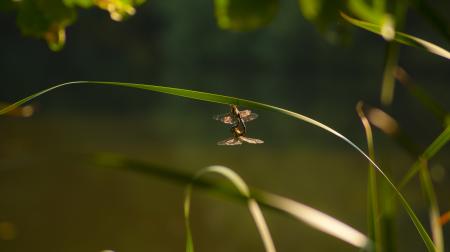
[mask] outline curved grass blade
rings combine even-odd
[[[27,105],[25,106],[20,106],[6,113],[6,115],[14,117],[20,117],[24,118],[31,117],[35,112],[35,107],[31,105]],[[0,102],[0,109],[5,108],[10,105],[5,103]]]
[[[242,178],[240,176],[230,169],[222,166],[211,166],[206,168],[199,171],[194,177],[193,182],[188,185],[185,196],[184,203],[184,212],[186,228],[187,237],[186,252],[193,252],[194,250],[191,228],[190,227],[190,209],[192,189],[192,183],[196,180],[208,173],[216,173],[221,175],[228,179],[238,190],[241,195],[246,198],[249,210],[254,220],[259,232],[265,248],[267,252],[276,252],[276,250],[268,227],[261,210],[256,200],[251,197],[249,188]]]
[[[430,216],[433,238],[435,242],[436,246],[436,251],[444,251],[444,242],[442,228],[439,223],[440,213],[439,208],[427,165],[428,161],[450,140],[450,124],[428,147],[408,171],[401,181],[398,187],[401,188],[405,186],[419,171],[422,185],[424,191],[430,206]]]
[[[381,230],[379,219],[378,194],[376,176],[376,171],[372,164],[369,163],[368,172],[368,210],[368,216],[369,236],[373,242],[375,247],[374,251],[382,251]],[[369,122],[363,111],[363,102],[361,101],[357,103],[356,109],[357,113],[360,118],[365,130],[367,144],[368,146],[368,152],[371,159],[375,161],[375,151],[374,147],[372,130]]]
[[[251,108],[256,108],[263,109],[287,115],[320,128],[334,135],[347,143],[357,151],[375,167],[398,197],[402,205],[410,217],[429,251],[435,251],[435,247],[431,239],[428,235],[425,229],[404,197],[394,184],[378,165],[361,149],[357,145],[340,133],[328,126],[318,121],[304,115],[274,106],[258,102],[227,96],[191,90],[152,85],[117,82],[87,81],[77,81],[60,84],[36,93],[16,102],[0,111],[0,115],[4,114],[29,101],[39,96],[58,88],[70,85],[83,84],[106,85],[140,89],[157,92],[164,93],[187,98],[215,103],[223,104],[243,106]]]
[[[435,243],[437,251],[444,252],[444,243],[442,227],[439,223],[440,214],[439,207],[436,197],[436,195],[429,172],[428,165],[428,161],[419,155],[419,159],[413,166],[410,171],[417,169],[420,173],[420,182],[429,206],[429,215],[433,239]],[[370,114],[374,114],[374,111],[378,111],[378,117],[372,117],[372,121],[383,132],[395,140],[400,140],[397,136],[401,130],[396,121],[391,117],[382,111],[372,108],[369,111]],[[404,145],[404,142],[399,142],[399,144],[405,147],[406,151],[414,158],[418,157],[415,146],[405,134],[404,137],[408,139],[408,143],[413,145]],[[402,181],[398,187],[401,189],[406,183],[408,181]]]
[[[442,227],[440,223],[440,212],[439,207],[429,171],[428,164],[428,160],[420,160],[420,179],[423,190],[428,202],[429,208],[429,217],[431,225],[431,229],[434,242],[436,247],[436,251],[440,252],[444,252],[444,243],[443,232]]]
[[[372,246],[372,242],[363,234],[350,226],[322,212],[288,198],[274,194],[260,191],[252,193],[252,195],[258,195],[257,199],[261,203],[272,207],[286,213],[316,229],[347,242],[348,243],[368,251]]]
[[[371,246],[371,241],[362,233],[348,225],[320,211],[306,205],[285,197],[274,194],[261,190],[250,188],[250,196],[263,207],[268,210],[277,211],[275,212],[286,214],[310,226],[315,229],[333,236],[361,249],[368,250]],[[154,176],[184,185],[190,183],[197,188],[216,193],[234,200],[238,200],[241,203],[247,203],[249,198],[235,191],[225,187],[214,184],[200,177],[193,181],[191,174],[168,167],[163,167],[138,161],[117,155],[109,154],[104,154],[97,157],[96,161],[97,165],[133,171],[150,176]]]
[[[388,41],[386,51],[385,63],[383,77],[381,93],[381,103],[386,106],[390,106],[394,98],[395,84],[395,70],[398,64],[399,52],[400,45],[392,40],[395,38],[395,31],[402,29],[404,25],[404,21],[407,10],[407,4],[403,1],[396,1],[394,5],[395,12],[393,16],[387,14],[382,20],[381,27],[380,31],[383,38]]]
[[[395,36],[394,39],[395,41],[406,45],[423,49],[431,53],[438,55],[447,59],[450,59],[450,52],[440,47],[425,40],[400,32],[395,32]],[[351,17],[341,12],[341,16],[347,21],[352,24],[356,26],[377,34],[382,36],[382,27],[379,25],[360,20]]]
[[[419,160],[414,163],[412,167],[408,170],[407,174],[403,177],[398,187],[401,188],[405,186],[420,170],[421,169],[421,165],[420,164],[421,160],[428,160],[430,159],[443,148],[448,141],[450,141],[450,124],[428,147],[419,158]]]

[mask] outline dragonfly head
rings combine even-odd
[[[235,117],[239,117],[240,116],[239,111],[236,105],[230,105],[231,110],[231,114],[235,116]]]

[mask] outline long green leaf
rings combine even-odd
[[[209,173],[216,173],[221,175],[228,179],[238,190],[242,197],[247,198],[247,202],[250,213],[251,213],[257,227],[266,250],[266,252],[276,252],[272,237],[268,227],[261,210],[258,204],[255,199],[251,197],[249,188],[242,178],[236,173],[230,169],[226,167],[222,166],[211,166],[206,168],[199,171],[194,177],[193,181],[187,186],[184,202],[184,214],[185,218],[187,239],[186,248],[186,252],[193,252],[194,248],[192,236],[192,232],[190,226],[190,211],[192,188],[194,182],[199,179],[203,176]]]
[[[440,212],[439,207],[429,171],[428,164],[428,160],[422,160],[421,164],[420,173],[420,179],[423,190],[428,202],[429,206],[429,216],[431,225],[431,229],[434,242],[436,246],[436,251],[440,252],[444,252],[444,243],[443,232],[442,228],[440,224]]]
[[[394,97],[395,83],[395,79],[394,75],[396,67],[398,62],[399,52],[399,46],[396,42],[389,41],[386,48],[387,54],[385,59],[385,63],[383,77],[381,93],[381,103],[386,106],[391,105]]]
[[[394,97],[395,85],[395,70],[397,67],[399,55],[399,51],[400,45],[391,40],[395,38],[395,31],[402,29],[404,25],[404,21],[407,10],[407,4],[403,1],[396,1],[394,4],[395,12],[393,16],[387,15],[384,17],[381,30],[382,36],[388,41],[386,50],[387,50],[384,69],[382,86],[381,97],[381,103],[386,106],[391,105]]]
[[[175,88],[152,85],[117,82],[85,81],[78,81],[60,84],[36,93],[25,98],[1,110],[0,111],[0,115],[4,114],[29,101],[41,95],[58,88],[70,85],[85,84],[104,85],[117,86],[147,90],[157,92],[164,93],[187,98],[221,104],[233,104],[248,107],[268,110],[284,114],[313,125],[322,129],[332,134],[346,142],[356,150],[370,162],[375,167],[398,197],[402,205],[410,217],[429,251],[435,251],[435,247],[432,240],[408,203],[401,193],[389,178],[377,164],[360,148],[350,140],[340,133],[328,126],[307,116],[274,106],[258,102],[227,96],[197,91]]]
[[[430,159],[441,150],[448,141],[450,141],[450,124],[428,147],[421,156],[418,161],[413,164],[412,168],[409,169],[407,173],[402,179],[399,185],[399,189],[405,186],[419,171],[421,167],[420,163],[422,159],[423,160],[428,160]]]
[[[203,189],[209,192],[216,193],[229,198],[233,200],[237,200],[242,203],[247,203],[250,196],[263,207],[268,210],[272,210],[287,215],[308,225],[313,228],[337,238],[362,249],[367,249],[371,247],[371,242],[365,235],[346,224],[318,210],[288,198],[253,188],[248,188],[242,181],[236,180],[241,192],[237,192],[226,187],[210,182],[202,177],[192,180],[193,175],[180,170],[169,167],[163,167],[138,161],[121,156],[112,154],[103,154],[96,157],[96,164],[104,167],[128,170],[151,176],[156,176],[163,179],[183,185],[192,183],[197,188]],[[192,243],[186,243],[191,247],[193,248]],[[191,235],[189,228],[188,235]],[[185,223],[189,226],[189,221]]]
[[[395,41],[406,45],[423,49],[431,53],[438,55],[447,59],[450,59],[450,52],[438,46],[420,38],[415,37],[401,32],[395,32],[395,36],[394,39]],[[342,17],[347,21],[352,24],[356,26],[377,34],[382,36],[382,27],[379,25],[360,20],[351,17],[341,12]]]
[[[399,186],[400,189],[415,175],[410,172],[415,171],[420,171],[420,178],[421,186],[429,205],[429,215],[433,239],[435,243],[437,251],[444,252],[444,242],[442,228],[439,222],[440,215],[439,206],[436,198],[436,194],[434,190],[428,167],[428,160],[423,157],[431,158],[442,146],[440,145],[435,145],[426,151],[422,155],[418,155],[414,144],[407,135],[403,134],[403,138],[406,138],[408,145],[405,145],[399,136],[401,130],[397,122],[391,117],[382,111],[372,108],[370,113],[372,114],[377,113],[377,116],[373,116],[371,122],[379,128],[386,134],[395,140],[414,158],[419,156],[419,160],[415,162],[405,178],[409,180],[404,179]]]
[[[381,230],[379,219],[379,208],[376,175],[376,171],[372,164],[369,163],[368,172],[368,184],[367,188],[368,204],[368,216],[369,236],[374,243],[375,248],[374,251],[382,251]],[[363,125],[365,131],[368,150],[369,155],[372,160],[375,160],[375,149],[374,147],[372,130],[369,122],[363,110],[363,102],[361,101],[357,103],[356,110],[359,117]]]

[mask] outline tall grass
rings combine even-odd
[[[346,142],[365,158],[378,172],[397,197],[412,221],[426,246],[429,251],[436,251],[436,247],[426,230],[405,198],[389,177],[384,172],[364,151],[349,139],[334,129],[318,121],[304,115],[278,107],[254,101],[216,94],[190,90],[154,85],[138,84],[118,82],[83,81],[77,81],[60,84],[38,92],[16,102],[7,107],[0,110],[0,115],[10,112],[19,106],[27,102],[55,89],[72,85],[91,85],[116,86],[139,89],[168,94],[176,96],[185,97],[190,99],[223,104],[232,104],[257,109],[264,109],[286,115],[307,123],[319,128]],[[445,138],[439,141],[438,147],[446,143],[449,138]],[[433,146],[433,151],[437,147]]]

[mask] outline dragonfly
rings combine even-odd
[[[247,137],[245,136],[247,131],[244,118],[247,118],[248,116],[253,114],[257,116],[252,119],[248,120],[249,121],[254,119],[258,116],[249,110],[245,110],[248,111],[243,115],[248,115],[243,117],[242,117],[240,113],[244,111],[239,111],[235,105],[231,105],[231,113],[223,114],[227,116],[221,118],[233,117],[228,120],[233,121],[231,129],[230,129],[233,136],[227,139],[218,142],[217,145],[226,145],[230,146],[235,145],[240,145],[245,142],[245,143],[256,144],[261,144],[265,142],[259,139]],[[227,122],[221,120],[222,122],[227,123]]]
[[[251,121],[257,118],[259,116],[255,113],[251,112],[251,110],[245,110],[239,111],[239,110],[236,105],[231,105],[230,108],[230,112],[223,114],[215,115],[212,119],[220,121],[226,124],[234,124],[238,123],[238,120],[241,119],[243,123]]]

